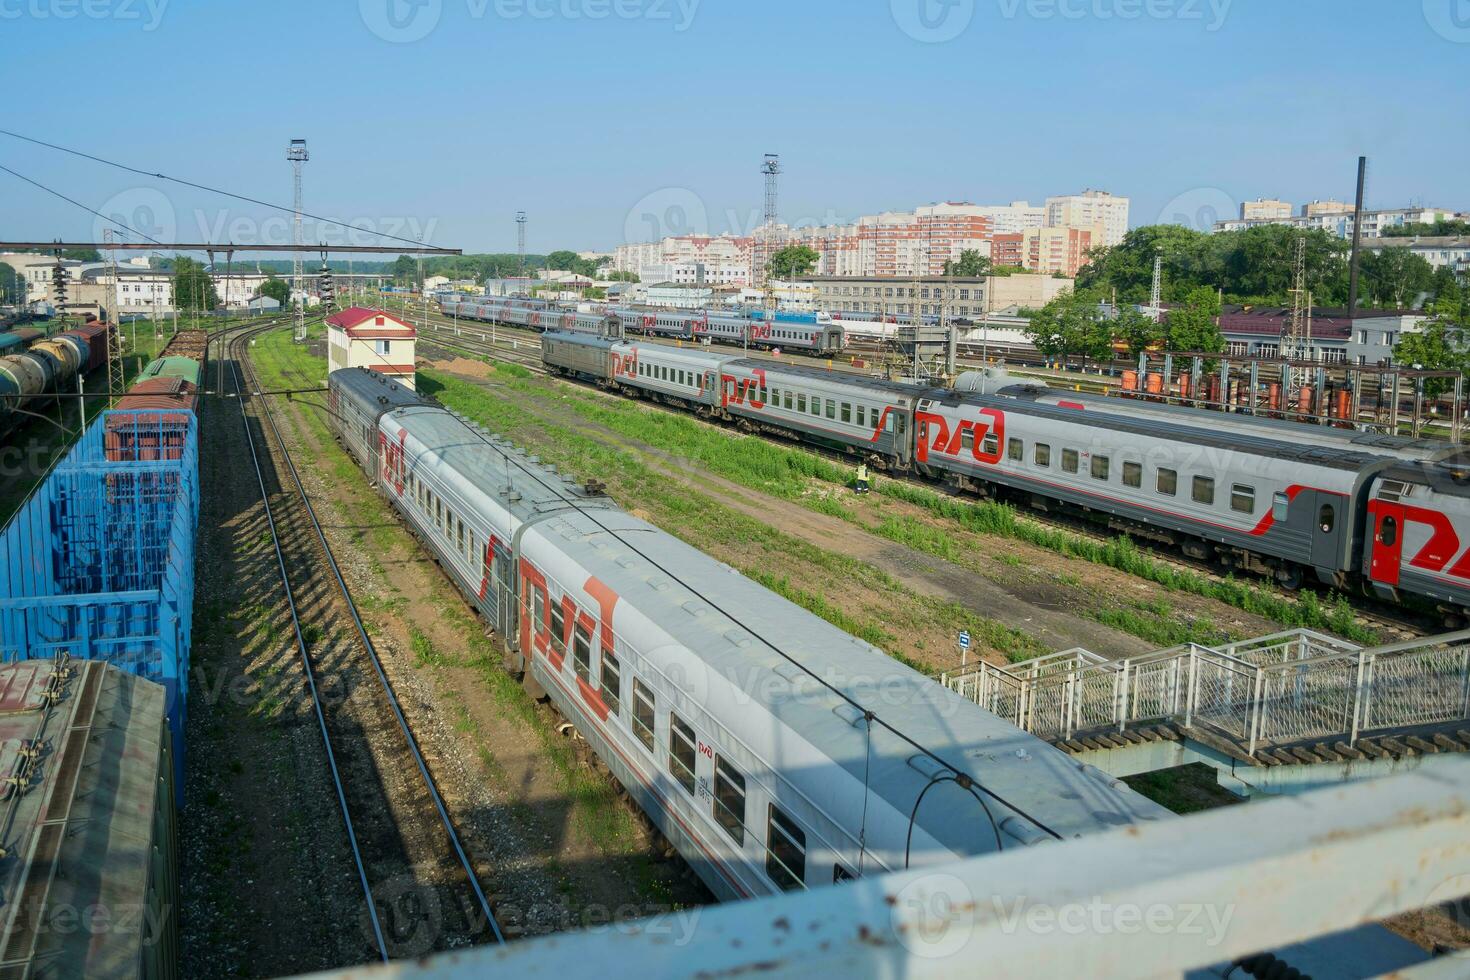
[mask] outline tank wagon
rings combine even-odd
[[[854,877],[1068,837],[1168,815],[1166,811],[1092,767],[1085,766],[647,523],[444,408],[365,370],[348,368],[329,376],[333,427],[364,472],[506,646],[507,664],[535,694],[549,697],[717,896],[735,898],[834,884]],[[607,340],[580,337],[593,360],[615,356]]]
[[[108,331],[113,328],[105,324],[93,323],[50,336],[35,328],[22,328],[0,336],[0,436],[27,417],[17,409],[26,409],[45,395],[71,390],[79,376],[84,376],[104,364],[107,358]]]
[[[1254,574],[1269,575],[1294,588],[1310,577],[1335,587],[1354,587],[1392,600],[1411,594],[1440,602],[1449,619],[1462,619],[1470,605],[1470,512],[1460,491],[1470,472],[1457,454],[1438,461],[1439,450],[1329,434],[1314,438],[1264,427],[1210,425],[1166,413],[1113,414],[1089,409],[1064,397],[1020,397],[1013,388],[994,394],[933,388],[634,341],[609,347],[605,362],[575,352],[585,341],[564,334],[543,336],[543,360],[550,371],[576,376],[631,396],[665,402],[720,421],[833,449],[892,472],[923,476],[952,489],[1073,514],[1123,533],[1177,547],[1188,555]]]

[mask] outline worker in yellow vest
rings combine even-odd
[[[858,465],[855,487],[855,492],[859,494],[865,494],[869,492],[869,472],[865,461]]]

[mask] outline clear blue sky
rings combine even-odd
[[[1256,196],[1351,198],[1356,154],[1369,155],[1369,206],[1421,203],[1470,210],[1470,0],[335,0],[0,0],[0,77],[10,94],[0,126],[158,171],[289,204],[288,138],[307,137],[306,210],[357,219],[470,251],[514,250],[514,211],[530,212],[528,249],[609,248],[656,217],[665,229],[745,230],[761,203],[761,154],[782,154],[781,218],[811,222],[946,199],[990,203],[1102,188],[1131,197],[1133,225],[1151,223],[1162,213],[1195,216]],[[261,223],[269,212],[133,176],[0,137],[0,162],[88,203],[179,235],[289,240],[285,225]],[[0,237],[92,237],[95,219],[0,172]]]

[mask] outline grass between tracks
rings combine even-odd
[[[930,555],[967,566],[974,559],[945,527],[1020,541],[1074,559],[1113,568],[1172,592],[1211,599],[1285,626],[1326,630],[1359,643],[1376,643],[1377,635],[1359,624],[1347,599],[1332,593],[1325,600],[1309,590],[1292,599],[1267,586],[1227,576],[1220,578],[1182,568],[1146,553],[1127,537],[1099,540],[1025,518],[1010,504],[962,500],[899,480],[877,479],[876,493],[925,511],[938,525],[909,516],[886,516],[871,524],[825,492],[850,484],[852,469],[803,448],[782,445],[762,437],[736,435],[690,418],[566,385],[553,388],[508,365],[495,364],[496,372],[513,391],[534,397],[556,397],[584,419],[648,445],[693,460],[717,476],[864,527],[872,533]],[[1163,646],[1193,641],[1210,645],[1233,637],[1207,618],[1181,618],[1169,603],[1154,599],[1128,605],[1077,609],[1095,620]]]
[[[928,672],[934,668],[904,652],[900,637],[928,636],[935,642],[968,628],[976,641],[1010,659],[1024,659],[1047,650],[1027,634],[962,607],[919,594],[865,562],[818,547],[722,505],[681,485],[620,449],[546,420],[499,392],[433,371],[420,371],[420,389],[497,432],[534,448],[545,461],[569,471],[603,480],[623,505],[706,553],[710,553],[777,594],[878,647],[917,670]],[[839,592],[853,595],[862,613],[849,613],[832,597]],[[496,378],[512,381],[519,377],[513,370],[497,367]],[[823,589],[811,588],[813,580],[823,581]],[[922,652],[925,640],[913,645]]]

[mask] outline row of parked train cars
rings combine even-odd
[[[1296,585],[1310,577],[1337,588],[1359,588],[1391,600],[1411,595],[1433,601],[1451,622],[1463,621],[1470,604],[1470,459],[1448,442],[1376,434],[1096,396],[1018,383],[996,370],[962,376],[956,389],[936,388],[645,341],[622,341],[569,332],[548,332],[541,338],[547,370],[762,432],[837,450],[884,470],[929,478],[951,488],[1086,517],[1121,532],[1178,547],[1187,554]]]
[[[47,395],[73,390],[77,379],[102,366],[107,359],[108,324],[94,322],[49,336],[42,328],[22,327],[0,334],[0,397],[0,433],[1,437],[19,424],[36,403]]]
[[[811,887],[1165,817],[1167,811],[1091,766],[1083,765],[652,525],[443,407],[375,372],[353,367],[329,375],[329,424],[376,488],[508,648],[509,665],[535,693],[551,699],[717,897],[738,898]]]
[[[769,322],[760,314],[710,311],[644,310],[611,306],[599,311],[567,311],[536,299],[485,297],[443,292],[437,299],[442,313],[460,318],[521,326],[544,331],[551,330],[609,337],[641,335],[723,343],[763,349],[782,349],[817,355],[835,355],[847,346],[844,326],[810,316],[781,316]]]

